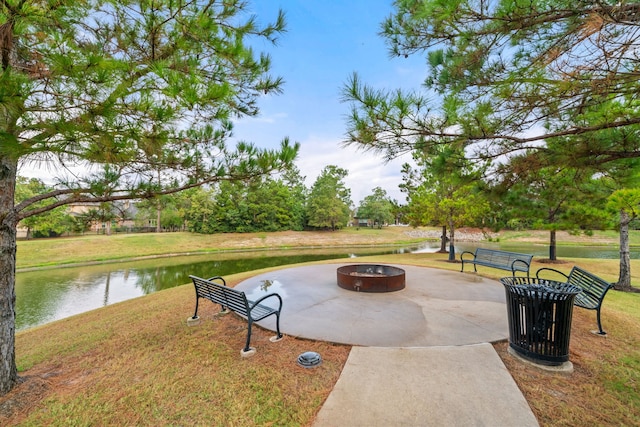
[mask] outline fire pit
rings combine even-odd
[[[391,292],[404,289],[405,285],[405,270],[396,267],[383,265],[364,264],[340,266],[337,270],[337,282],[339,287],[347,290],[365,292]]]

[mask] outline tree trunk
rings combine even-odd
[[[162,230],[161,223],[161,219],[162,203],[160,199],[160,196],[158,196],[155,201],[156,201],[156,233],[160,233]],[[158,171],[158,187],[162,189],[161,177],[161,173],[159,169]]]
[[[449,227],[450,233],[449,250],[449,254],[448,261],[451,262],[455,262],[455,230],[454,226],[453,221],[450,221]]]
[[[103,302],[103,306],[107,306],[109,302],[110,284],[110,278],[111,272],[110,270],[107,274],[106,282],[105,287],[105,292]]]
[[[632,291],[631,282],[631,271],[629,245],[629,224],[631,219],[628,213],[624,209],[620,211],[620,264],[619,279],[615,286],[616,290],[628,291]]]
[[[554,262],[557,258],[556,257],[556,231],[551,229],[550,233],[549,252],[549,259]]]
[[[443,224],[442,229],[441,241],[440,250],[439,249],[438,253],[447,253],[446,240],[447,242],[447,226]]]
[[[156,232],[159,233],[162,231],[161,224],[161,213],[162,209],[160,200],[158,198],[156,208]]]
[[[18,380],[15,356],[15,278],[16,256],[16,234],[17,220],[14,203],[17,168],[17,161],[7,156],[0,156],[0,395],[4,395],[11,390]]]

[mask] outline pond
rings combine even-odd
[[[328,259],[351,258],[359,256],[389,254],[414,250],[426,247],[422,245],[418,247],[357,248],[304,250],[235,252],[161,258],[121,263],[114,263],[77,267],[68,267],[16,273],[16,330],[19,331],[108,305],[188,283],[190,274],[201,277],[224,276],[241,272],[283,265]],[[437,246],[430,243],[425,246]]]
[[[185,256],[67,268],[60,268],[18,273],[16,277],[16,330],[23,330],[111,304],[188,283],[190,274],[202,277],[217,275],[224,276],[245,271],[290,264],[327,259],[354,258],[360,256],[400,253],[420,253],[433,252],[439,249],[439,242],[426,242],[420,245],[403,247],[353,248],[331,249],[220,253],[194,256]],[[558,257],[597,258],[618,258],[618,247],[574,247],[558,246]],[[532,254],[543,257],[548,256],[548,247],[544,245],[483,244],[482,246]],[[465,243],[456,246],[457,259],[463,250],[473,251],[479,244]],[[640,251],[632,250],[632,258],[640,258]]]

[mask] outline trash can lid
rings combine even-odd
[[[566,283],[557,282],[553,283],[546,283],[534,284],[526,287],[532,291],[552,293],[572,294],[576,294],[580,292],[580,289],[572,285]]]
[[[553,280],[524,277],[514,277],[501,278],[500,280],[503,285],[511,291],[518,293],[542,293],[576,295],[581,292],[581,289],[568,283]]]

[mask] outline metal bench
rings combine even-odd
[[[591,310],[596,310],[597,314],[598,332],[599,335],[606,335],[601,326],[601,307],[604,298],[609,289],[613,288],[612,284],[575,265],[568,275],[555,269],[545,267],[540,269],[535,273],[538,278],[541,271],[550,271],[564,276],[564,281],[581,289],[581,292],[574,298],[574,305]]]
[[[461,272],[463,272],[465,264],[473,264],[475,273],[477,271],[476,265],[480,265],[510,271],[514,277],[516,271],[526,272],[529,278],[530,263],[534,255],[483,248],[477,248],[474,253],[469,251],[465,251],[461,253],[460,257],[462,264]],[[473,259],[464,258],[465,254],[473,255]]]
[[[205,279],[190,275],[195,287],[196,297],[196,303],[194,315],[187,319],[187,323],[191,325],[199,323],[199,318],[197,315],[200,298],[204,298],[216,304],[220,304],[222,308],[222,313],[232,311],[246,318],[248,325],[246,344],[241,353],[245,357],[255,354],[255,348],[250,347],[250,342],[253,322],[262,320],[272,315],[276,315],[276,329],[277,335],[269,339],[273,342],[281,340],[283,336],[280,331],[279,322],[282,305],[282,299],[277,293],[273,293],[266,295],[255,301],[248,300],[245,293],[226,286],[225,280],[221,277],[217,276]],[[269,298],[275,298],[278,300],[277,309],[260,303]]]

